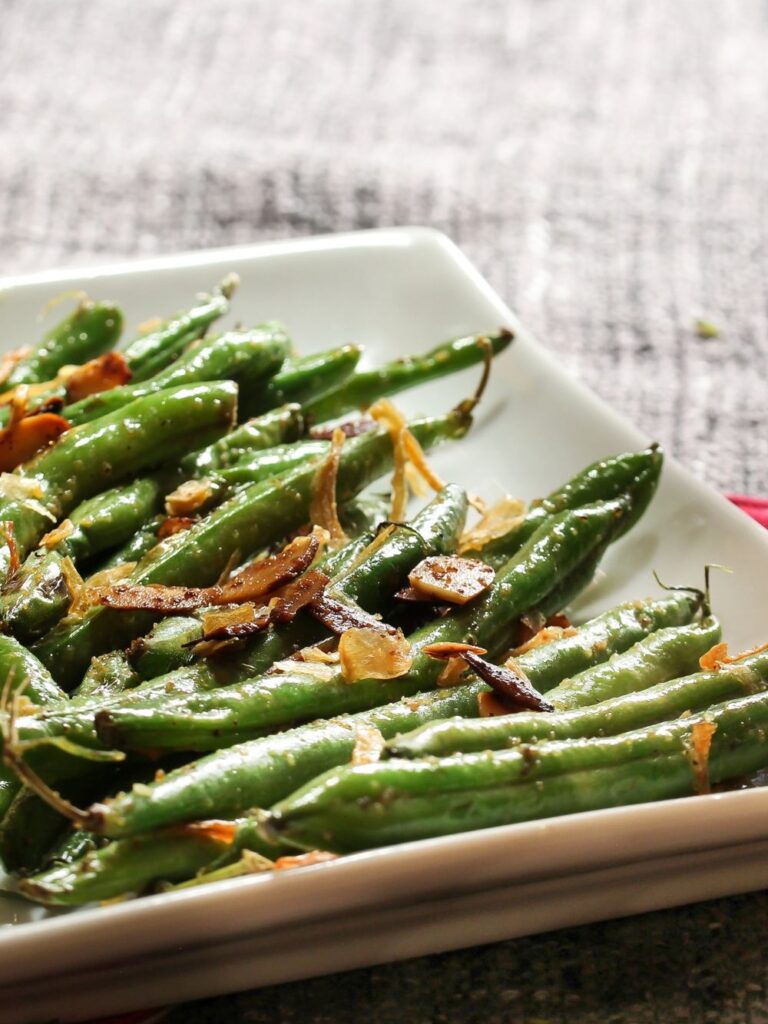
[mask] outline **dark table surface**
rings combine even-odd
[[[13,272],[279,237],[402,223],[428,223],[450,233],[538,335],[575,372],[716,488],[768,494],[768,305],[765,298],[768,233],[768,5],[760,0],[451,0],[323,0],[217,2],[0,0],[0,272]],[[171,1021],[441,1022],[756,1022],[766,1020],[766,897],[762,893],[215,1000],[174,1011]],[[701,316],[718,326],[718,337],[703,341],[694,328]]]

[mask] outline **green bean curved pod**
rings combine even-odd
[[[498,574],[495,583],[475,601],[410,635],[414,658],[410,671],[394,680],[365,679],[349,685],[340,673],[329,680],[293,673],[261,677],[184,700],[148,701],[145,707],[113,705],[96,715],[97,730],[104,744],[125,749],[164,749],[203,750],[235,743],[314,717],[365,710],[434,686],[444,666],[421,651],[424,646],[437,641],[468,641],[497,651],[503,645],[509,623],[541,599],[604,533],[615,528],[616,519],[624,514],[626,506],[617,500],[569,511],[544,526]]]
[[[154,549],[137,566],[130,578],[132,582],[194,585],[206,585],[215,582],[233,554],[247,555],[282,537],[307,520],[316,467],[308,465],[243,489],[191,528]],[[123,612],[99,607],[91,609],[75,623],[64,620],[35,646],[35,652],[57,677],[71,687],[77,684],[92,657],[116,646],[126,645],[149,629],[155,619],[151,614]],[[346,443],[341,455],[337,483],[337,497],[342,503],[389,469],[392,461],[391,440],[386,432],[371,432]],[[461,436],[469,426],[466,414],[454,411],[444,416],[417,421],[412,426],[413,432],[427,448],[443,439]]]
[[[407,735],[396,737],[388,746],[390,756],[415,758],[504,749],[518,744],[538,741],[613,735],[677,718],[687,712],[697,712],[724,701],[764,689],[768,686],[768,676],[745,664],[737,664],[715,671],[706,671],[659,683],[649,688],[606,700],[598,704],[550,714],[530,713],[472,720],[458,719],[430,724]]]
[[[675,594],[665,598],[630,602],[612,608],[577,628],[576,633],[533,648],[515,659],[535,688],[543,692],[550,690],[563,680],[607,660],[613,655],[627,650],[650,634],[662,628],[686,625],[692,621],[697,611],[699,602],[685,594]]]
[[[176,457],[190,447],[191,440],[211,439],[225,432],[235,414],[237,386],[228,380],[177,387],[139,399],[119,411],[90,424],[68,431],[51,447],[26,464],[14,474],[38,487],[41,496],[35,500],[47,510],[48,516],[24,499],[0,498],[0,519],[13,522],[16,545],[22,558],[50,528],[83,501],[116,482]],[[7,569],[8,551],[5,546],[0,553],[0,571]]]
[[[75,311],[51,329],[40,344],[28,357],[17,364],[5,382],[4,388],[8,390],[22,384],[30,384],[43,382],[54,379],[62,367],[69,364],[80,364],[105,352],[114,346],[122,330],[123,318],[120,309],[112,304],[83,301]]]
[[[72,905],[105,900],[126,894],[142,892],[155,881],[183,881],[194,875],[227,849],[229,843],[203,830],[180,827],[163,833],[109,844],[101,849],[91,851],[81,860],[71,864],[58,865],[20,883],[19,888],[26,897],[50,905]]]
[[[12,687],[15,691],[25,682],[22,692],[32,703],[42,706],[50,705],[66,699],[66,695],[56,684],[48,671],[32,653],[12,636],[0,633],[0,679],[4,682],[11,675],[13,680]]]
[[[171,319],[155,330],[141,336],[122,346],[121,351],[132,374],[132,383],[138,383],[146,380],[162,371],[167,365],[180,356],[186,346],[201,336],[212,323],[228,311],[229,303],[221,293],[209,297],[188,311]]]
[[[72,693],[72,699],[85,698],[91,700],[109,697],[134,688],[140,681],[140,677],[131,665],[125,652],[117,650],[93,658],[80,684]]]
[[[75,530],[55,547],[60,554],[70,556],[76,562],[93,556],[129,541],[160,508],[162,493],[160,480],[152,476],[146,476],[103,492],[83,502],[70,513],[69,518]]]
[[[596,704],[604,700],[648,687],[657,683],[688,674],[698,668],[700,658],[721,639],[720,623],[711,617],[700,622],[656,630],[627,650],[613,655],[608,661],[562,681],[555,687],[547,691],[547,700],[559,711]]]
[[[494,356],[505,350],[514,338],[509,331],[502,330],[494,334],[464,337],[447,342],[421,355],[397,359],[372,369],[357,371],[339,386],[315,399],[304,403],[305,415],[314,422],[321,422],[335,418],[353,410],[367,407],[378,399],[444,376],[483,362],[486,349],[479,341],[482,336],[490,342]]]
[[[625,453],[599,460],[586,467],[565,484],[538,502],[534,502],[525,515],[501,536],[490,541],[480,549],[466,552],[467,557],[478,557],[495,567],[502,564],[550,517],[569,508],[575,508],[600,500],[609,500],[627,493],[632,500],[632,511],[622,521],[617,538],[627,532],[643,514],[655,492],[663,464],[663,453],[659,446],[636,452]]]
[[[305,404],[324,395],[349,379],[361,357],[362,351],[357,345],[348,345],[300,357],[290,357],[272,378],[256,385],[242,396],[241,417],[254,416],[287,402]]]
[[[295,403],[280,406],[243,423],[212,444],[188,454],[180,462],[180,467],[187,477],[199,478],[228,467],[244,455],[297,440],[303,432],[304,422],[301,406]]]
[[[112,837],[129,836],[168,825],[214,815],[235,816],[252,807],[268,807],[319,773],[350,759],[360,726],[375,727],[386,737],[447,714],[473,714],[476,710],[478,693],[485,689],[481,683],[420,694],[361,713],[315,722],[216,752],[166,774],[164,778],[145,787],[135,787],[90,808],[87,825],[96,832]]]
[[[334,769],[310,783],[274,808],[271,830],[281,841],[342,852],[582,811],[687,795],[697,792],[702,784],[701,771],[695,771],[691,756],[693,727],[706,722],[716,726],[708,756],[708,777],[712,784],[759,770],[768,764],[768,746],[763,742],[768,721],[768,692],[729,701],[684,719],[607,738],[546,742],[510,750],[413,761],[392,760],[357,767]],[[768,677],[768,659],[764,654],[751,664],[765,683]]]
[[[72,600],[60,553],[43,548],[37,548],[30,553],[18,571],[8,578],[0,591],[0,619],[4,628],[24,643],[31,643],[55,625],[67,611]]]
[[[213,380],[233,379],[246,390],[254,381],[273,373],[283,360],[289,344],[288,338],[282,329],[274,325],[267,325],[248,331],[233,331],[210,339],[204,338],[192,345],[183,355],[164,370],[148,380],[135,384],[128,384],[95,394],[65,407],[61,414],[73,425],[81,425],[117,412],[136,400],[175,387]]]
[[[147,521],[145,525],[134,533],[133,537],[106,557],[104,561],[98,564],[97,571],[102,571],[132,562],[138,562],[158,544],[158,532],[166,517],[162,514]]]

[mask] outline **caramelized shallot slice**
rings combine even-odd
[[[372,616],[356,605],[351,603],[345,603],[324,593],[322,596],[310,602],[307,607],[312,615],[332,632],[340,636],[350,629],[367,630],[373,632],[395,634],[397,630],[385,622]]]
[[[336,494],[338,472],[342,448],[347,435],[337,426],[332,433],[330,450],[315,474],[312,484],[312,492],[310,506],[310,521],[328,531],[331,546],[336,549],[349,541],[339,520]]]
[[[319,548],[319,539],[314,534],[297,538],[276,554],[265,558],[248,566],[224,584],[203,588],[167,586],[156,584],[123,586],[91,589],[93,602],[117,609],[158,611],[167,614],[182,614],[210,605],[240,604],[263,598],[307,569],[313,560]]]
[[[344,632],[339,641],[339,655],[342,674],[347,682],[353,683],[361,679],[388,679],[397,678],[409,671],[413,660],[409,643],[399,631],[394,634],[375,631],[370,629],[350,628]]]
[[[381,732],[376,727],[368,725],[358,725],[355,730],[355,744],[351,757],[351,765],[359,765],[373,763],[380,760],[381,755],[385,747],[385,740]]]
[[[496,577],[492,567],[480,561],[452,555],[437,555],[423,559],[410,573],[408,579],[413,588],[435,600],[464,605],[490,587]]]
[[[133,376],[123,355],[118,352],[108,352],[77,367],[67,376],[66,383],[67,402],[74,403],[91,395],[109,390],[127,383]]]
[[[545,700],[539,692],[522,675],[512,671],[507,667],[495,665],[485,660],[472,651],[467,651],[460,655],[482,680],[492,687],[497,698],[507,706],[508,712],[524,709],[545,712],[554,712],[554,706]]]
[[[464,533],[459,540],[458,553],[462,554],[470,550],[481,550],[487,543],[504,535],[518,523],[524,514],[525,506],[521,501],[510,496],[505,496],[484,513],[481,519],[469,530]]]

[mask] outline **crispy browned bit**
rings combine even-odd
[[[487,653],[486,649],[478,646],[460,642],[452,642],[447,641],[433,643],[428,645],[423,648],[423,653],[433,658],[440,660],[447,660],[454,657],[461,656],[468,651],[482,656]]]
[[[195,512],[208,502],[213,493],[209,480],[187,480],[168,495],[165,500],[165,509],[170,516],[185,516]]]
[[[213,819],[181,824],[174,829],[183,834],[191,834],[202,835],[208,838],[229,844],[235,841],[237,826],[235,822],[224,820]]]
[[[188,516],[170,516],[163,521],[158,530],[157,536],[158,540],[163,540],[180,532],[188,530],[198,522],[196,518]]]
[[[70,426],[67,420],[54,413],[43,413],[27,416],[22,415],[18,418],[12,413],[8,426],[0,431],[0,472],[9,472],[30,459],[41,450],[56,441]]]
[[[319,548],[319,539],[314,535],[297,538],[280,551],[248,566],[224,584],[203,588],[168,586],[158,584],[136,585],[127,584],[104,588],[89,588],[91,601],[115,609],[160,611],[166,614],[184,614],[209,605],[241,604],[263,598],[307,569]]]
[[[216,589],[220,591],[220,597],[211,603],[222,604],[253,600],[271,593],[279,587],[295,578],[309,568],[319,550],[320,543],[316,534],[309,534],[295,539],[278,552],[249,565]]]
[[[277,859],[274,864],[274,870],[284,870],[302,867],[327,862],[337,859],[338,855],[326,851],[314,850],[303,854],[283,856]]]
[[[700,721],[693,726],[688,747],[688,756],[694,776],[695,791],[699,794],[704,794],[710,792],[709,768],[709,757],[712,740],[717,728],[716,723],[705,721]]]
[[[358,606],[344,603],[324,593],[322,596],[308,603],[307,607],[309,612],[332,632],[339,635],[350,629],[367,629],[377,632],[395,634],[397,630],[385,622],[372,616]]]
[[[490,685],[501,702],[506,704],[508,711],[527,709],[536,711],[551,712],[555,710],[553,705],[546,701],[540,693],[521,675],[506,667],[492,664],[471,651],[464,651],[461,656],[473,671],[485,682]]]
[[[310,569],[300,577],[288,583],[273,595],[270,601],[270,618],[272,622],[282,623],[292,620],[299,610],[320,597],[329,581],[329,577],[317,569]]]
[[[9,552],[9,562],[7,572],[9,578],[15,574],[19,569],[21,564],[18,547],[15,538],[15,530],[14,523],[9,520],[2,520],[0,523],[0,533],[6,542]]]
[[[383,633],[367,628],[350,628],[344,632],[339,641],[339,656],[342,673],[346,682],[353,683],[360,679],[386,679],[397,678],[405,674],[411,667],[413,660],[410,645],[401,632]]]
[[[418,591],[436,600],[456,604],[464,605],[490,587],[496,577],[492,567],[478,560],[462,558],[454,555],[438,555],[423,559],[409,574],[409,583]]]
[[[55,547],[62,541],[69,537],[74,531],[75,527],[70,519],[65,519],[53,529],[43,536],[39,543],[40,547],[45,547],[51,549]]]
[[[112,351],[97,357],[79,366],[66,379],[67,402],[74,403],[94,394],[112,389],[129,382],[132,377],[132,373],[122,353]]]
[[[346,438],[353,438],[376,428],[376,423],[371,417],[363,416],[347,421],[338,424],[334,426],[323,425],[312,427],[309,432],[309,436],[314,439],[321,440],[331,440],[333,436],[333,432],[337,429],[343,432]]]
[[[336,494],[338,472],[342,448],[345,440],[345,433],[339,428],[335,428],[332,433],[330,449],[327,456],[319,466],[312,482],[312,490],[309,513],[311,522],[328,531],[331,546],[337,548],[347,543],[348,539],[339,520]]]
[[[516,657],[538,647],[542,646],[565,637],[576,635],[577,631],[574,627],[570,626],[565,627],[548,624],[529,637],[526,641],[517,645],[511,653],[512,657]]]

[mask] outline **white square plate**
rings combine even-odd
[[[354,856],[300,871],[257,877],[75,913],[49,915],[9,897],[0,897],[0,1021],[75,1020],[484,942],[768,885],[768,792],[757,789],[577,815],[424,842]],[[285,321],[302,352],[348,341],[363,343],[372,362],[407,354],[451,337],[511,324],[518,340],[498,361],[474,430],[457,446],[444,447],[433,459],[438,472],[489,498],[508,491],[527,498],[545,493],[595,458],[649,442],[567,374],[530,336],[459,251],[442,235],[426,229],[391,229],[197,253],[113,267],[37,275],[0,281],[0,339],[7,348],[33,340],[42,332],[37,317],[51,296],[74,287],[123,304],[129,326],[187,305],[196,292],[208,290],[227,272],[235,270],[243,281],[233,303],[233,318],[247,323],[274,317]],[[768,600],[768,534],[668,458],[659,492],[643,521],[605,558],[605,574],[579,604],[582,616],[655,590],[651,568],[673,582],[700,584],[705,562],[727,564],[734,572],[715,580],[714,605],[734,649],[765,641]],[[471,392],[477,375],[469,371],[397,398],[408,412],[440,412]]]

